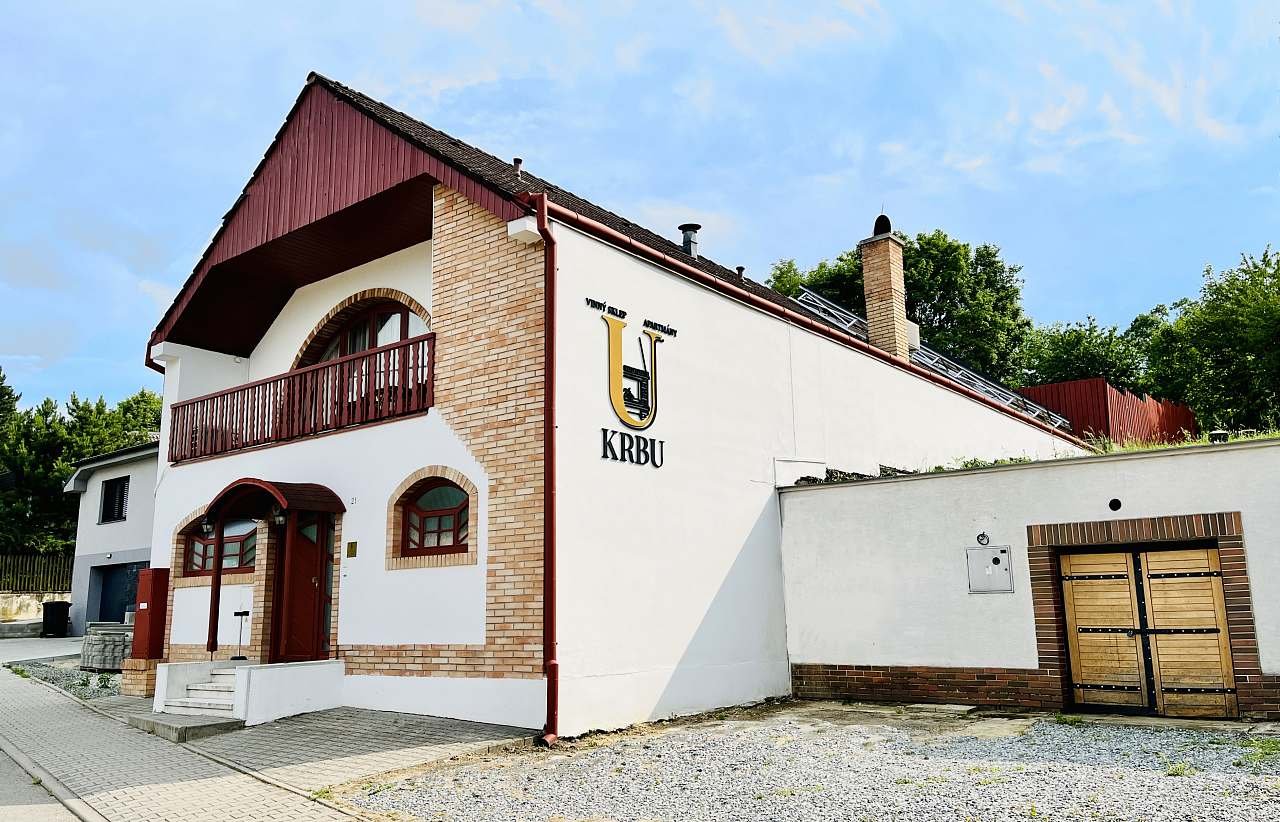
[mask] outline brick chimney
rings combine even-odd
[[[906,317],[903,260],[903,242],[893,234],[889,218],[882,213],[874,222],[873,235],[859,243],[862,261],[869,341],[875,346],[904,361],[909,359],[912,336],[911,325]]]

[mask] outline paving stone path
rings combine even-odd
[[[527,744],[534,736],[533,730],[427,716],[346,708],[336,708],[293,717],[195,741],[193,746],[295,787],[311,790],[332,786],[459,755],[476,753],[511,744]]]
[[[112,822],[190,822],[212,820],[348,820],[347,816],[308,799],[220,765],[196,753],[101,716],[40,685],[23,680],[7,670],[0,670],[0,734]]]

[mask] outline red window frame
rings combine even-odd
[[[471,502],[469,493],[454,482],[444,478],[435,478],[413,488],[403,496],[401,503],[401,528],[400,552],[403,557],[449,555],[467,552],[470,534],[469,511]],[[415,501],[429,491],[441,487],[453,487],[463,494],[463,501],[455,507],[429,510],[416,506]],[[412,543],[410,533],[410,513],[419,517],[419,540],[423,541],[427,533],[440,534],[451,533],[453,544],[430,546]],[[453,526],[447,529],[437,528],[430,531],[426,530],[426,518],[453,517]]]
[[[322,358],[334,340],[338,340],[337,358],[360,352],[350,350],[351,333],[363,326],[366,336],[363,351],[380,346],[376,340],[378,325],[378,318],[385,315],[399,315],[399,342],[408,339],[409,317],[409,307],[395,301],[387,301],[376,304],[347,320],[331,334],[327,336],[317,356]]]
[[[212,565],[215,546],[215,536],[206,538],[192,534],[187,536],[183,555],[183,576],[212,576],[215,568],[199,569],[193,568],[193,560],[197,543],[203,548],[201,555],[208,558],[208,562]],[[255,563],[257,547],[256,542],[257,528],[237,536],[224,536],[224,562],[228,556],[233,554],[243,559],[244,548],[243,543],[251,537],[255,537]],[[238,573],[250,573],[254,571],[254,564],[223,567],[223,575]]]

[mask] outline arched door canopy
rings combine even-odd
[[[301,510],[340,513],[345,512],[345,507],[335,492],[323,485],[312,483],[276,482],[255,478],[242,478],[231,483],[215,496],[209,505],[206,514],[207,518],[243,516],[253,518],[262,516],[274,506],[282,511]]]

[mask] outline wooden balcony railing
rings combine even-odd
[[[427,334],[177,403],[171,406],[170,463],[219,455],[423,412],[433,406],[434,334]]]

